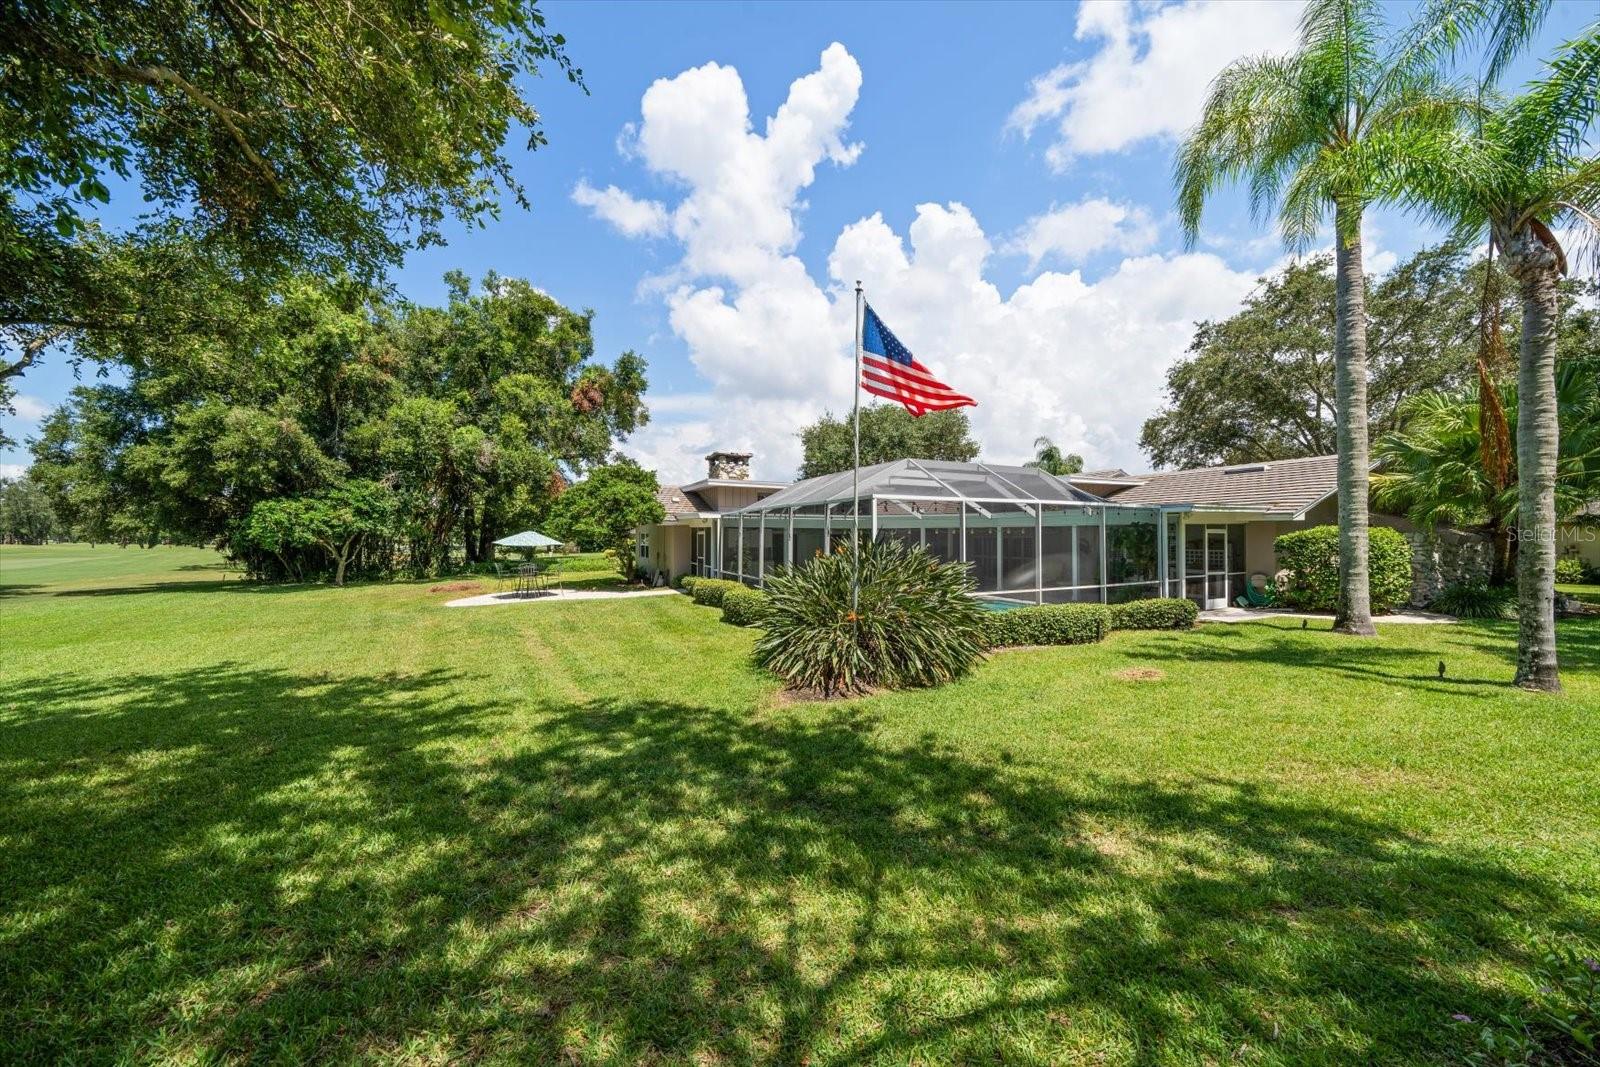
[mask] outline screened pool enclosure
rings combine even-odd
[[[902,540],[946,561],[962,561],[970,568],[978,596],[999,603],[1119,602],[1161,595],[1183,596],[1178,510],[1115,504],[1076,487],[1064,479],[1028,467],[906,459],[860,469],[854,498],[851,471],[802,481],[749,506],[718,517],[704,551],[710,558],[696,561],[698,571],[758,584],[777,567],[799,565],[850,540],[854,516],[862,537]]]

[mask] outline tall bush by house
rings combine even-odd
[[[1275,550],[1280,570],[1279,597],[1285,606],[1312,611],[1335,611],[1339,591],[1339,534],[1336,526],[1320,526],[1281,535],[1275,540]],[[1387,527],[1375,527],[1370,530],[1369,585],[1372,611],[1387,612],[1409,600],[1412,576],[1410,545],[1399,532]]]
[[[982,657],[985,609],[970,596],[973,584],[963,564],[940,562],[920,548],[908,548],[897,541],[866,542],[855,551],[847,547],[795,569],[781,569],[766,579],[767,604],[761,621],[765,631],[754,649],[757,662],[784,678],[792,688],[817,690],[826,695],[860,692],[868,689],[938,685],[965,675]],[[852,580],[857,566],[855,552],[859,551],[860,589],[858,606],[852,611]],[[696,583],[697,598],[703,583]]]

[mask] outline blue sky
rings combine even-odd
[[[1220,198],[1196,250],[1184,250],[1172,218],[1169,178],[1173,138],[1192,118],[1207,80],[1234,55],[1287,46],[1296,16],[1292,3],[1129,5],[1106,0],[1093,4],[547,4],[549,23],[566,35],[590,93],[551,78],[529,87],[551,143],[535,152],[510,149],[534,208],[507,206],[499,221],[450,231],[448,246],[412,254],[393,281],[412,300],[441,301],[447,268],[525,276],[571,306],[595,309],[597,351],[608,357],[631,347],[650,361],[652,423],[624,447],[670,480],[693,477],[710,447],[750,448],[760,476],[791,477],[799,455],[795,431],[821,411],[850,405],[851,278],[862,277],[876,309],[924,363],[980,403],[971,416],[987,458],[1023,459],[1034,436],[1047,434],[1098,464],[1143,468],[1137,427],[1158,401],[1163,370],[1182,354],[1196,319],[1225,315],[1284,254],[1269,230],[1251,223],[1237,194]],[[25,437],[74,382],[59,356],[22,380],[18,415],[4,419],[11,436]],[[1378,212],[1369,228],[1369,265],[1380,270],[1431,236],[1395,213]],[[1557,5],[1543,51],[1595,14],[1594,4]],[[15,449],[0,464],[25,462]]]

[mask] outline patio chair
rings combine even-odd
[[[541,590],[542,586],[538,568],[536,564],[530,563],[520,564],[517,570],[517,579],[516,592],[520,595],[527,595]]]
[[[1245,585],[1243,594],[1234,601],[1241,608],[1254,607],[1258,608],[1274,606],[1275,602],[1269,581],[1265,575],[1257,573],[1250,576]],[[1259,578],[1261,582],[1261,588],[1257,590],[1256,583]]]

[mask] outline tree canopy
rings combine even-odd
[[[168,349],[126,348],[116,354],[129,370],[127,384],[82,386],[46,422],[34,447],[33,477],[47,490],[61,518],[85,536],[100,539],[162,535],[223,544],[255,572],[274,577],[336,576],[346,564],[365,574],[400,567],[421,573],[434,571],[457,545],[469,561],[486,558],[494,538],[537,523],[570,478],[606,460],[617,441],[644,423],[645,363],[629,352],[606,364],[594,359],[590,314],[571,311],[526,281],[489,275],[476,293],[462,275],[452,275],[450,301],[442,309],[390,303],[359,283],[299,280],[238,324],[235,339],[198,338]]]
[[[973,439],[967,414],[961,410],[937,411],[916,418],[899,405],[873,404],[860,408],[860,458],[863,466],[904,458],[918,458],[968,462],[979,454],[979,444]],[[853,430],[850,416],[836,417],[830,412],[800,432],[804,454],[799,476],[807,478],[849,470],[852,464]]]
[[[1157,466],[1197,466],[1260,461],[1334,452],[1335,440],[1333,353],[1335,282],[1327,255],[1290,265],[1264,281],[1237,314],[1223,321],[1199,323],[1187,357],[1168,369],[1166,404],[1142,426],[1141,444]],[[1367,308],[1371,345],[1370,416],[1375,433],[1390,433],[1404,425],[1406,401],[1427,391],[1459,389],[1473,379],[1486,262],[1472,259],[1462,244],[1448,243],[1419,252],[1370,286]],[[1600,286],[1576,279],[1565,284],[1564,299],[1573,312],[1564,319],[1561,350],[1568,359],[1600,351]],[[1515,345],[1514,286],[1502,277],[1498,290],[1504,309],[1506,344]]]
[[[249,267],[344,269],[366,277],[394,261],[408,241],[435,242],[447,217],[470,220],[495,212],[500,189],[524,196],[502,147],[515,126],[527,130],[529,148],[545,143],[538,113],[517,82],[550,67],[576,82],[581,76],[536,4],[462,0],[424,5],[382,0],[347,7],[306,0],[165,0],[159,3],[23,0],[0,14],[0,133],[7,150],[0,158],[1,224],[13,267],[48,270],[58,241],[74,236],[95,206],[134,192],[122,185],[132,180],[156,213],[237,249]]]
[[[654,472],[644,470],[631,460],[620,458],[614,462],[594,468],[585,479],[563,492],[551,507],[547,526],[550,533],[587,551],[612,550],[624,578],[632,578],[636,569],[632,548],[632,532],[636,527],[661,522],[666,512],[657,498],[659,486]]]
[[[258,302],[293,273],[378,280],[407,248],[439,243],[447,221],[478,221],[496,214],[503,195],[527,205],[504,148],[516,130],[525,131],[528,149],[545,143],[538,112],[524,92],[529,77],[551,69],[581,84],[581,75],[536,4],[467,0],[422,4],[376,0],[350,5],[301,0],[21,1],[0,6],[0,345],[0,405],[7,401],[14,380],[49,346],[99,331],[122,335],[100,343],[114,348],[129,335],[195,334],[227,326],[207,297],[221,287]],[[119,217],[141,216],[131,229],[109,233],[97,224],[110,206]]]
[[[45,493],[31,478],[24,477],[15,479],[0,479],[0,543],[40,544],[63,532]]]

